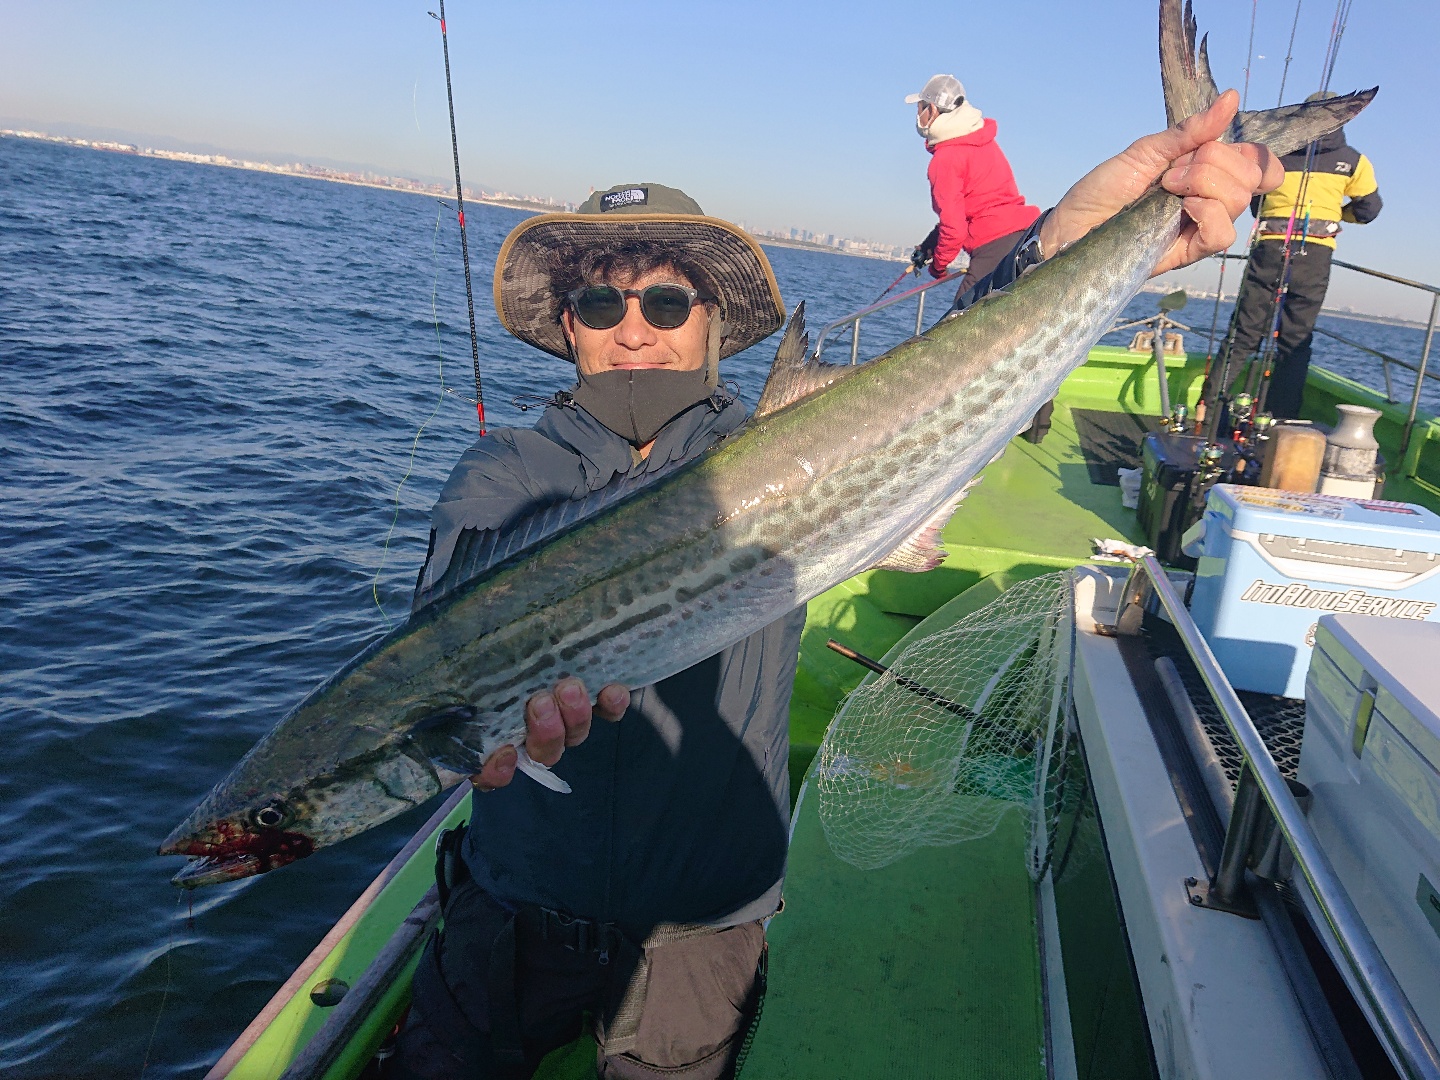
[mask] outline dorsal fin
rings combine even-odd
[[[808,358],[809,338],[804,325],[804,304],[803,300],[794,311],[782,339],[754,415],[758,419],[805,397],[847,375],[854,369],[848,366],[832,365]]]

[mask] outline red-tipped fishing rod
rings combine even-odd
[[[906,268],[871,304],[877,303],[883,299],[909,275],[915,268],[913,265]]]
[[[460,231],[475,385],[477,414],[481,436],[485,435],[486,427],[478,348],[478,337],[474,312],[473,293],[463,199],[463,192],[454,111],[444,3],[440,0],[440,13],[429,12],[430,16],[438,21],[441,29],[455,176],[457,215]]]

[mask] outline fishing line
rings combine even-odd
[[[388,548],[398,520],[401,493],[413,470],[419,442],[425,428],[438,412],[445,399],[445,394],[452,391],[444,385],[444,369],[443,340],[439,323],[437,302],[439,270],[438,249],[438,238],[442,215],[443,202],[437,206],[437,214],[432,241],[432,262],[434,270],[431,301],[432,317],[437,343],[438,373],[441,392],[431,413],[422,421],[413,439],[406,470],[395,491],[392,519],[382,549],[382,557],[372,583],[372,596],[385,622],[387,632],[394,627],[378,595],[378,586],[388,555]]]
[[[1301,0],[1297,0],[1292,28],[1284,64],[1277,103],[1277,107],[1284,105],[1284,89],[1288,74],[1288,69],[1293,58],[1293,49],[1301,7]]]
[[[175,940],[175,919],[172,914],[165,953],[165,982],[155,1021],[146,1047],[138,1080],[143,1080],[148,1067],[159,1025],[163,1016],[173,983],[172,972],[172,956]],[[176,909],[191,891],[186,889],[176,898]]]
[[[1258,6],[1258,0],[1252,0],[1252,16],[1250,25],[1249,40],[1247,47],[1247,61],[1244,71],[1245,75],[1242,96],[1241,110],[1245,110],[1248,99],[1248,91],[1254,52],[1253,46]]]

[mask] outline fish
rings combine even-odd
[[[1120,213],[1012,284],[862,366],[829,365],[810,355],[802,303],[790,320],[756,411],[741,431],[643,486],[621,488],[542,510],[497,539],[476,577],[369,646],[308,696],[253,747],[160,846],[160,853],[190,857],[174,882],[187,888],[252,876],[292,863],[415,807],[478,770],[489,753],[507,743],[523,747],[523,702],[567,675],[602,684],[650,685],[712,656],[868,567],[926,570],[942,558],[938,532],[977,477],[1085,357],[1152,273],[1181,230],[1182,201],[1155,185]],[[1160,57],[1167,116],[1173,124],[1209,106],[1218,95],[1190,2],[1160,0]],[[1378,88],[1322,101],[1238,115],[1226,139],[1262,143],[1278,155],[1296,150],[1347,122],[1371,101]],[[521,753],[520,769],[564,798],[565,782]]]

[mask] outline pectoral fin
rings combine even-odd
[[[924,572],[938,567],[948,554],[940,545],[942,530],[959,505],[982,477],[976,476],[938,510],[914,533],[889,555],[874,565],[871,569],[886,569],[914,573]]]
[[[469,705],[451,705],[440,709],[411,726],[409,734],[410,743],[422,753],[436,770],[443,782],[479,774],[488,756],[485,733],[479,725],[472,723],[477,713]],[[523,745],[517,746],[517,769],[545,787],[563,794],[571,793],[570,786],[546,767],[532,759]]]

